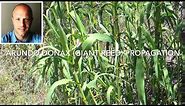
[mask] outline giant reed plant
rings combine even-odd
[[[100,52],[104,50],[118,50],[122,51],[131,50],[160,50],[167,49],[182,50],[182,46],[179,37],[180,29],[182,29],[183,25],[177,14],[172,10],[173,3],[169,2],[59,2],[53,1],[43,16],[47,26],[46,33],[51,40],[48,42],[48,46],[41,47],[39,50],[52,50],[61,51],[71,55],[56,56],[58,55],[36,57],[38,58],[33,67],[34,71],[39,72],[42,80],[45,80],[49,87],[46,100],[46,104],[96,104],[94,105],[103,104],[180,104],[177,89],[181,78],[176,77],[177,83],[173,84],[174,75],[183,71],[182,56],[174,57],[177,61],[174,63],[173,70],[170,69],[166,60],[167,56],[153,56],[149,57],[145,56],[130,56],[124,52],[123,54],[114,56],[103,56]],[[84,51],[87,50],[98,50],[98,54],[89,56],[77,56],[73,54],[76,50]],[[38,84],[41,83],[39,79]]]

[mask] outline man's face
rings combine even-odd
[[[32,20],[31,16],[30,15],[28,7],[24,6],[18,6],[14,9],[13,13],[12,22],[13,22],[14,30],[16,34],[16,36],[20,36],[18,37],[21,38],[19,37],[24,38],[27,33],[29,30],[31,26]]]

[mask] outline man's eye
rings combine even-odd
[[[26,22],[29,22],[31,20],[29,19],[25,19]]]
[[[18,21],[21,19],[18,19],[20,18],[16,19]]]

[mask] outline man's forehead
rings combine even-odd
[[[13,13],[13,17],[20,17],[24,16],[26,18],[31,17],[31,14],[29,12],[29,8],[28,8],[25,6],[18,6],[14,9]]]
[[[29,7],[22,5],[18,6],[16,6],[13,12],[22,11],[27,11],[28,12],[29,11]]]

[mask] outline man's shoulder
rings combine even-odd
[[[32,33],[32,38],[33,42],[37,43],[41,43],[41,38],[43,37],[39,34],[37,33],[33,33],[32,31],[31,35]]]
[[[13,36],[13,32],[12,31],[5,34],[2,35],[2,37],[1,41],[2,43],[6,43],[11,42],[11,37]]]
[[[7,32],[7,33],[2,35],[3,37],[6,36],[12,36],[13,35],[13,31],[9,32]]]
[[[37,33],[33,32],[30,32],[30,34],[34,37],[41,37],[41,35]]]

